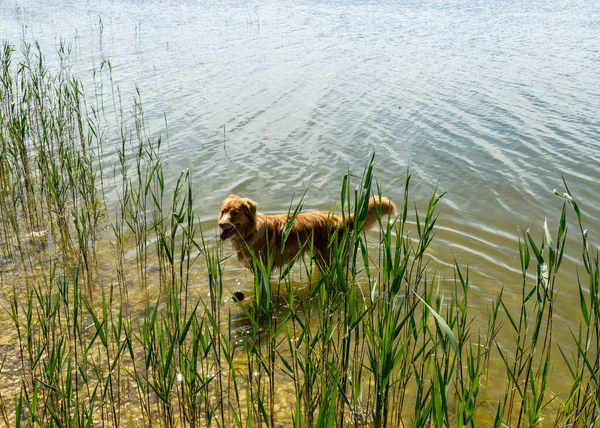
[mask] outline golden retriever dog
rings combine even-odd
[[[230,239],[241,263],[252,269],[252,253],[266,265],[270,251],[274,258],[274,267],[285,265],[312,247],[320,262],[325,263],[329,261],[329,249],[335,234],[341,239],[345,228],[354,229],[354,214],[347,215],[345,219],[340,215],[327,212],[312,212],[300,213],[294,218],[287,240],[283,244],[284,228],[293,215],[289,214],[266,215],[257,211],[257,204],[252,200],[231,194],[225,198],[219,216],[218,224],[221,230],[220,240]],[[396,206],[389,198],[379,196],[370,198],[364,229],[369,230],[377,224],[378,218],[396,213]]]

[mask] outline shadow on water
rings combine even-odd
[[[291,308],[296,313],[300,313],[301,307],[314,304],[314,287],[318,284],[320,275],[316,268],[308,279],[299,274],[297,267],[283,279],[277,274],[271,275],[271,283],[273,291],[273,309],[271,321],[280,324],[286,322],[291,313]],[[264,329],[268,320],[264,310],[256,299],[252,291],[244,292],[239,289],[232,292],[230,297],[224,301],[223,310],[228,311],[228,319],[221,321],[223,327],[228,328],[235,344],[240,345],[244,343],[243,338],[253,332],[258,332],[257,339],[263,339],[268,329]],[[292,300],[294,308],[290,307],[290,295]]]

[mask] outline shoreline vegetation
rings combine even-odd
[[[123,110],[119,92],[110,81],[112,106],[119,125],[120,140],[110,146],[104,124],[104,106],[95,98],[86,98],[80,81],[69,72],[69,49],[61,45],[57,70],[48,69],[38,46],[24,45],[19,53],[6,41],[0,54],[0,323],[0,421],[8,426],[239,426],[394,426],[593,426],[600,416],[600,308],[598,252],[588,239],[579,207],[567,188],[555,194],[562,200],[562,214],[554,230],[547,222],[540,240],[523,230],[517,250],[522,272],[522,295],[515,311],[500,291],[487,310],[487,320],[477,322],[469,301],[469,272],[456,261],[453,288],[440,289],[440,279],[429,265],[428,251],[434,236],[441,194],[435,189],[422,212],[410,197],[411,174],[407,173],[397,218],[380,220],[376,249],[368,246],[365,232],[343,235],[328,269],[322,270],[307,256],[280,270],[255,259],[252,296],[242,302],[222,305],[234,293],[223,280],[230,249],[201,229],[196,213],[197,200],[189,172],[182,172],[172,189],[164,185],[162,140],[148,137],[139,92],[130,111]],[[575,216],[582,247],[577,278],[581,321],[569,344],[553,340],[554,307],[561,304],[555,281],[563,258],[568,216]],[[374,177],[374,155],[361,176],[346,174],[342,182],[338,211],[364,219],[366,201],[372,194],[389,194],[389,189],[380,189]],[[552,372],[557,365],[567,366],[570,386],[568,394],[557,395]],[[119,196],[109,213],[105,196],[109,190]],[[114,151],[115,165],[104,166],[107,151]],[[490,361],[500,364],[500,376],[490,374]],[[511,340],[497,341],[500,330]],[[295,216],[302,202],[289,210]]]

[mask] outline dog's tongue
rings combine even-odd
[[[225,240],[232,236],[233,235],[235,230],[234,229],[233,227],[230,228],[225,230],[221,233],[220,238],[221,240]]]

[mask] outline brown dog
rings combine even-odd
[[[283,231],[286,224],[291,217],[290,214],[267,215],[257,211],[257,204],[251,200],[234,195],[228,195],[224,201],[219,216],[219,226],[222,231],[220,236],[222,240],[232,239],[234,249],[237,253],[239,261],[248,267],[252,269],[252,254],[261,259],[263,263],[267,263],[269,251],[274,255],[274,267],[285,265],[301,254],[311,248],[311,241],[315,254],[320,257],[320,262],[329,262],[329,249],[334,233],[337,233],[339,238],[343,237],[344,228],[354,229],[354,217],[351,213],[344,218],[340,215],[324,212],[311,212],[298,214],[292,223],[291,230],[282,252]],[[396,213],[396,205],[386,197],[373,197],[369,199],[366,220],[363,227],[366,231],[374,227],[380,217]]]

